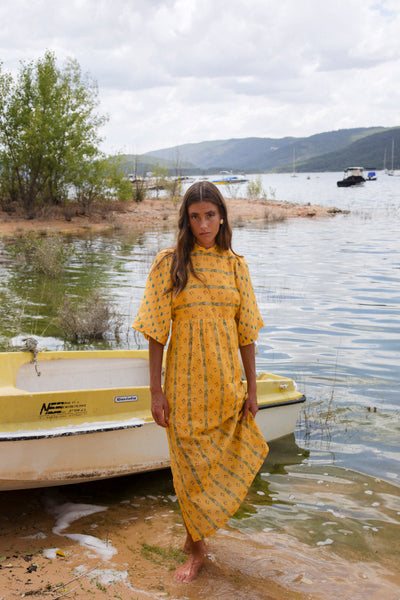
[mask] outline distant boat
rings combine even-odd
[[[192,183],[196,180],[192,177],[186,176],[179,176],[175,178],[174,181],[184,183]]]
[[[217,185],[244,183],[248,181],[244,176],[237,176],[232,174],[232,172],[228,171],[221,171],[221,177],[215,180],[212,180],[212,184],[213,183]]]
[[[394,168],[394,139],[392,139],[392,155],[391,166],[391,170],[387,170],[387,175],[392,176],[400,176],[400,172],[395,171]]]
[[[337,187],[347,187],[362,184],[367,180],[364,177],[364,167],[347,167],[344,171],[344,175],[342,180],[337,181]]]
[[[383,169],[385,174],[388,174],[388,170],[386,164],[387,150],[385,147],[384,154],[383,165]]]
[[[295,153],[295,149],[293,146],[293,168],[291,176],[293,177],[297,177],[296,170],[296,160]]]
[[[366,180],[369,181],[373,181],[377,180],[377,176],[375,171],[369,171],[367,174]]]

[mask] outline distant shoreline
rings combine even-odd
[[[170,200],[149,198],[140,203],[131,202],[114,204],[113,210],[93,214],[89,217],[76,214],[66,218],[61,209],[54,210],[50,216],[29,219],[20,215],[16,215],[0,212],[0,236],[5,237],[31,232],[46,233],[72,233],[95,232],[100,233],[111,230],[134,231],[143,231],[176,226],[179,209],[179,203],[175,205]],[[251,200],[244,198],[226,199],[231,226],[238,226],[250,221],[276,222],[294,218],[323,218],[330,217],[336,214],[350,212],[332,207],[324,207],[317,205],[304,205],[281,201],[268,201]]]

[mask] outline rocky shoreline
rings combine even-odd
[[[76,233],[88,231],[101,232],[114,229],[132,231],[140,231],[165,227],[174,227],[178,221],[179,203],[174,204],[171,200],[149,198],[140,203],[117,203],[113,205],[113,210],[94,211],[91,216],[81,215],[78,211],[65,213],[62,209],[54,209],[48,214],[31,219],[16,214],[0,213],[0,236],[12,236],[32,231],[43,233]],[[237,226],[252,221],[275,222],[293,218],[324,218],[347,212],[334,207],[325,207],[309,204],[303,205],[282,201],[269,201],[251,200],[244,198],[227,198],[227,203],[229,216],[232,226]]]

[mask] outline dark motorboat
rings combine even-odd
[[[363,167],[349,167],[344,170],[344,175],[343,179],[337,182],[337,187],[347,187],[355,185],[363,184],[366,180],[363,175],[364,171]]]

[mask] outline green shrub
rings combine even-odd
[[[43,274],[49,277],[58,277],[62,272],[67,262],[74,253],[74,249],[63,240],[61,236],[57,234],[45,235],[38,235],[33,233],[29,233],[18,237],[7,245],[7,250],[10,255],[21,260],[35,271]]]
[[[252,180],[248,181],[247,186],[247,197],[251,200],[257,200],[255,199],[264,200],[267,198],[267,195],[263,188],[262,181],[261,177],[259,176]]]
[[[97,339],[101,339],[105,337],[106,333],[111,332],[118,338],[119,329],[122,325],[122,319],[109,302],[101,298],[99,292],[95,293],[81,300],[73,300],[67,297],[63,301],[57,312],[56,324],[61,330],[66,338],[72,341],[81,343]]]

